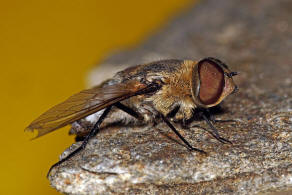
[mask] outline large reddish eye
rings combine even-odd
[[[224,73],[221,67],[215,63],[207,60],[199,64],[198,70],[200,81],[200,87],[199,96],[200,100],[203,104],[207,105],[215,103],[220,97],[222,93],[224,85]]]

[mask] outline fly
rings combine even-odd
[[[67,160],[85,148],[89,140],[99,132],[100,126],[108,116],[111,120],[120,121],[132,121],[147,124],[160,120],[166,123],[169,128],[181,139],[189,150],[204,153],[204,151],[193,147],[188,142],[173,125],[171,120],[183,124],[197,113],[207,122],[212,131],[212,135],[219,141],[223,143],[231,143],[230,141],[221,137],[211,121],[208,112],[208,108],[218,105],[224,98],[233,93],[238,89],[233,80],[233,76],[238,74],[235,72],[231,72],[226,64],[215,58],[208,57],[199,61],[187,60],[163,60],[131,67],[119,72],[112,78],[105,81],[101,84],[90,89],[84,90],[70,97],[63,102],[53,107],[41,115],[28,126],[25,130],[32,131],[37,130],[39,137],[65,126],[76,122],[90,115],[97,113],[99,117],[96,123],[84,139],[80,147],[58,162],[53,165],[50,170]]]

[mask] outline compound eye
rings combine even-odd
[[[200,85],[199,98],[202,103],[206,105],[213,104],[217,102],[217,101],[220,97],[223,91],[224,85],[224,73],[222,69],[219,65],[214,62],[207,60],[205,60],[198,64],[198,70],[200,81]]]

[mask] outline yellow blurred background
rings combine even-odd
[[[82,0],[27,0],[5,1],[1,0],[0,5],[0,61],[1,67],[0,72],[1,94],[0,98],[1,106],[1,160],[0,164],[1,170],[1,194],[59,194],[54,189],[50,188],[49,182],[46,178],[46,174],[51,165],[56,162],[61,152],[72,144],[74,140],[72,136],[68,136],[68,127],[33,141],[29,141],[30,136],[24,133],[24,128],[34,119],[44,111],[85,87],[85,78],[90,69],[107,56],[111,51],[122,48],[132,47],[140,43],[162,26],[173,17],[187,9],[193,4],[193,0],[145,0],[141,1],[133,0],[114,1]]]

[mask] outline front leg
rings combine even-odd
[[[220,142],[224,144],[228,143],[231,144],[233,143],[227,139],[223,138],[219,135],[218,131],[212,123],[213,122],[214,124],[216,120],[212,117],[212,120],[211,117],[212,116],[208,110],[206,111],[207,110],[201,110],[200,109],[199,114],[206,122],[211,129],[212,131],[207,130],[210,134]],[[207,129],[201,128],[205,130]],[[207,115],[206,113],[207,112]]]
[[[195,151],[199,152],[203,154],[208,154],[205,151],[192,147],[189,143],[176,129],[166,117],[162,114],[160,114],[160,116],[162,119],[179,138],[186,144],[187,148],[191,151]]]

